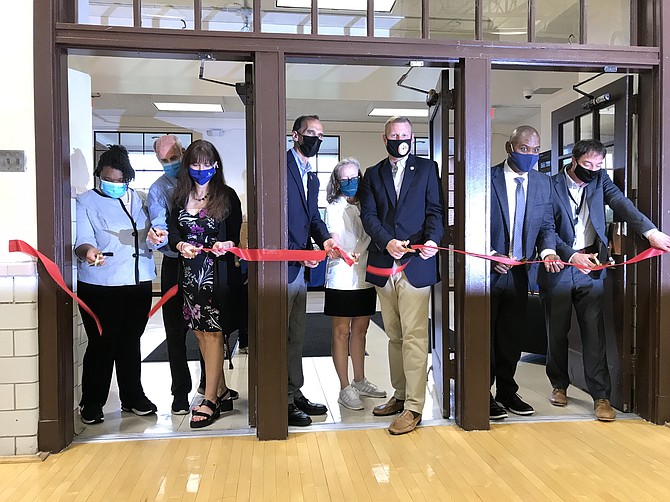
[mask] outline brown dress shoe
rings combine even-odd
[[[566,406],[568,402],[566,393],[566,389],[557,388],[553,388],[550,399],[550,403],[555,406],[559,406],[562,407]]]
[[[410,432],[415,429],[417,425],[421,422],[421,414],[415,413],[409,410],[405,410],[393,421],[389,427],[389,432],[393,435],[405,434]]]
[[[608,399],[598,399],[594,401],[594,409],[595,415],[598,420],[603,421],[610,422],[615,420],[616,416],[615,412],[610,403]]]
[[[400,412],[404,411],[404,400],[399,400],[392,396],[389,401],[381,405],[376,406],[373,410],[373,415],[378,416],[386,416],[393,415]]]

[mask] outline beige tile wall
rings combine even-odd
[[[0,264],[0,455],[25,455],[37,453],[37,430],[39,414],[39,391],[37,313],[37,275],[35,263],[30,258],[17,256],[15,261]]]

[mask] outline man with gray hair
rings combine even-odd
[[[171,391],[173,395],[172,414],[179,415],[189,414],[190,406],[188,396],[192,387],[191,375],[188,367],[185,342],[188,329],[184,324],[181,295],[176,295],[163,305],[161,310],[166,334],[168,357],[172,380]],[[172,207],[172,194],[177,181],[184,149],[180,141],[176,136],[168,134],[156,139],[153,146],[157,158],[163,167],[164,173],[150,187],[147,202],[152,227],[150,231],[157,233],[160,237],[167,233],[167,216]],[[178,269],[179,263],[178,254],[170,250],[165,238],[164,243],[159,249],[163,254],[161,270],[161,294],[163,295],[178,282]]]

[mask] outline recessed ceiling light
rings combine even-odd
[[[421,109],[409,108],[379,108],[375,107],[367,114],[370,116],[396,116],[419,117],[428,117],[428,108]]]
[[[367,0],[318,0],[318,9],[342,10],[367,11]],[[310,8],[312,3],[311,0],[276,0],[276,7]],[[379,12],[391,12],[396,0],[375,0],[374,5],[374,11]]]
[[[221,104],[207,103],[179,103],[159,102],[155,102],[154,105],[158,110],[163,111],[193,112],[224,112],[223,108]]]

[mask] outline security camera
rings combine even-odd
[[[528,100],[531,99],[534,93],[533,89],[529,88],[524,88],[523,93],[523,97]]]

